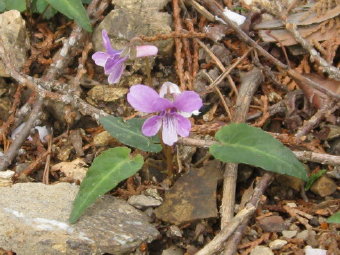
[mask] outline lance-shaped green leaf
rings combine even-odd
[[[122,120],[122,118],[111,116],[100,117],[100,122],[103,126],[110,134],[112,136],[118,140],[122,143],[129,146],[137,148],[144,151],[153,152],[160,152],[162,149],[159,138],[157,136],[151,137],[144,136],[141,131],[141,128],[145,120],[139,118],[135,118],[125,121]]]
[[[84,29],[89,32],[93,31],[92,30],[92,29],[89,18],[81,0],[46,0],[51,6],[66,16],[71,19],[73,19]]]
[[[17,11],[22,12],[26,10],[26,0],[7,0],[5,1],[6,3],[6,9],[9,10],[19,10]],[[1,5],[3,5],[2,3]]]
[[[262,130],[243,123],[239,124],[234,123],[222,128],[216,133],[215,137],[220,143],[212,145],[210,148],[210,153],[216,158],[224,162],[243,163],[260,167],[266,170],[278,173],[293,176],[307,181],[307,175],[304,166],[287,147]]]
[[[329,223],[333,223],[340,224],[340,211],[338,211],[338,212],[332,215],[332,216],[327,219],[328,224]]]
[[[121,181],[126,179],[136,173],[143,165],[143,159],[141,155],[131,157],[129,148],[125,147],[117,147],[105,151],[97,157],[94,160],[85,177],[80,186],[80,189],[74,202],[72,211],[69,220],[71,223],[75,223],[85,210],[88,207],[100,196],[117,186]]]

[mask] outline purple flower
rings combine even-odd
[[[130,56],[130,51],[135,50],[135,57],[143,57],[157,55],[158,49],[156,46],[148,45],[137,46],[133,49],[127,48],[123,50],[116,50],[112,48],[108,35],[106,30],[102,30],[102,34],[103,44],[107,52],[97,52],[92,55],[92,59],[94,60],[97,65],[104,67],[105,74],[108,75],[108,80],[109,84],[117,83],[120,79],[122,74],[125,69],[125,62]]]
[[[165,82],[162,86],[159,94],[153,89],[147,86],[139,84],[131,87],[127,97],[128,103],[138,111],[149,113],[158,113],[158,114],[147,119],[144,123],[142,129],[142,133],[146,136],[155,136],[162,127],[162,139],[164,143],[171,146],[178,140],[178,135],[184,137],[188,136],[191,128],[191,124],[187,117],[190,117],[194,112],[198,112],[202,105],[202,100],[196,92],[188,91],[181,92],[176,84],[169,82]]]

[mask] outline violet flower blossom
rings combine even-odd
[[[102,30],[103,45],[107,52],[97,52],[92,55],[92,59],[94,60],[97,65],[104,67],[105,74],[108,75],[108,80],[109,84],[117,83],[120,79],[122,74],[125,69],[125,61],[130,58],[139,57],[153,56],[157,54],[158,50],[157,46],[149,45],[133,46],[133,49],[129,46],[122,50],[117,50],[112,48],[111,43],[106,30]],[[136,53],[132,56],[131,52]]]
[[[142,127],[142,133],[146,136],[155,136],[162,127],[162,139],[165,144],[172,146],[178,139],[178,135],[184,137],[188,137],[191,127],[191,123],[188,118],[195,112],[198,112],[202,105],[202,100],[196,92],[188,91],[181,92],[176,84],[169,82],[165,82],[162,86],[159,94],[153,89],[147,86],[140,84],[132,86],[127,96],[128,101],[132,107],[139,111],[147,113],[159,113],[156,115],[146,119]]]

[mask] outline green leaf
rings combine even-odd
[[[290,175],[307,181],[307,175],[303,164],[299,162],[293,153],[281,143],[259,128],[252,127],[246,124],[236,124],[234,123],[222,128],[216,133],[215,138],[221,143],[210,146],[210,153],[216,158],[224,162],[243,163],[260,167],[266,170],[282,174]]]
[[[309,176],[307,181],[305,185],[305,191],[309,190],[315,181],[321,177],[321,176],[327,172],[327,170],[321,170]]]
[[[57,12],[57,10],[52,7],[46,0],[36,0],[34,8],[34,11],[39,12],[37,13],[43,14],[43,18],[48,19],[52,18]]]
[[[92,0],[82,0],[82,3],[87,4],[91,3]]]
[[[69,220],[71,223],[75,223],[85,210],[88,207],[100,196],[117,186],[120,182],[136,173],[143,165],[143,157],[139,155],[131,157],[129,148],[125,147],[117,147],[105,151],[97,157],[94,160],[85,177],[80,186],[80,189],[74,202],[72,211]]]
[[[82,4],[81,0],[46,0],[51,6],[60,12],[68,17],[68,18],[73,19],[84,29],[89,32],[93,31],[92,30],[92,29],[89,18],[85,9],[83,5]]]
[[[0,12],[1,12],[5,11],[6,7],[6,4],[4,0],[0,0]]]
[[[22,12],[26,10],[26,0],[6,0],[6,9],[9,10],[19,10],[17,11]]]
[[[145,120],[139,118],[135,118],[125,121],[122,120],[122,118],[110,116],[100,117],[100,122],[103,126],[113,137],[117,139],[122,143],[129,146],[137,148],[144,151],[151,152],[160,152],[162,149],[159,139],[157,136],[152,137],[148,137],[144,136],[141,132],[141,128]]]
[[[340,211],[338,211],[338,212],[329,217],[327,220],[328,223],[333,223],[340,224]]]

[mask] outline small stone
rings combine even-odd
[[[336,183],[333,180],[326,176],[322,176],[312,185],[311,190],[312,192],[322,197],[324,197],[328,196],[332,194],[336,191],[337,187]]]
[[[11,61],[15,70],[20,70],[26,61],[26,53],[29,48],[29,41],[26,30],[25,21],[21,16],[20,12],[16,10],[11,10],[0,14],[0,33],[3,44],[4,49],[11,54]],[[9,75],[6,71],[4,66],[8,63],[4,63],[0,59],[0,76],[9,77]]]
[[[307,240],[309,233],[308,235],[308,230],[305,230],[301,231],[301,232],[297,234],[296,238],[301,239],[305,241]]]
[[[305,250],[305,255],[327,255],[327,250],[321,249],[312,248],[311,246],[306,246],[304,250]]]
[[[162,203],[163,202],[153,197],[144,195],[133,195],[128,199],[128,203],[133,206],[139,209],[150,207],[156,207],[161,205]]]
[[[290,202],[286,204],[288,207],[295,208],[297,207],[297,204],[293,202]]]
[[[88,96],[93,100],[97,102],[100,101],[108,102],[112,102],[117,100],[123,97],[127,94],[128,90],[127,88],[109,86],[105,85],[98,85],[94,87],[88,92]]]
[[[265,246],[263,246],[259,245],[261,246],[257,246],[251,251],[250,255],[274,255],[274,254],[271,249]]]
[[[169,228],[168,234],[170,234],[167,236],[172,237],[182,237],[183,234],[181,229],[177,226],[175,225],[171,225]]]
[[[286,230],[282,231],[282,233],[283,237],[288,238],[289,238],[289,239],[294,237],[296,236],[298,231],[294,230]]]
[[[162,255],[183,255],[184,253],[183,249],[180,248],[174,245],[172,246],[171,247],[167,249],[162,251]]]
[[[0,171],[0,187],[11,186],[13,183],[12,177],[14,176],[15,172],[10,170],[5,170],[7,171]]]
[[[106,146],[111,144],[115,142],[116,140],[106,131],[104,131],[100,133],[95,135],[93,139],[93,142],[94,146],[99,147]]]
[[[269,243],[269,245],[270,249],[274,250],[278,250],[282,248],[282,247],[288,243],[286,240],[282,240],[279,239],[275,240]]]
[[[265,217],[258,220],[260,227],[266,232],[280,232],[286,229],[287,228],[283,219],[281,216],[268,216],[270,217]]]

